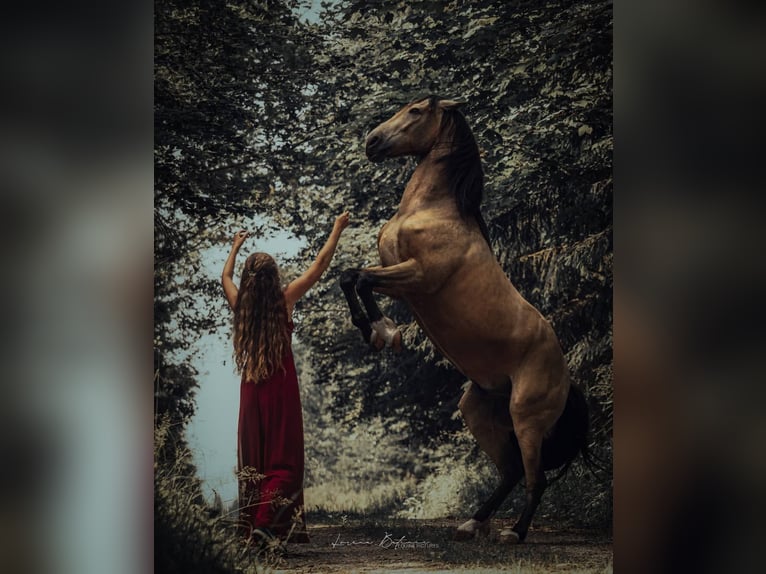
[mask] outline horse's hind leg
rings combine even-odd
[[[490,497],[483,503],[470,520],[461,525],[455,533],[454,540],[465,540],[473,538],[477,532],[487,532],[489,525],[489,520],[506,498],[523,474],[520,453],[511,433],[511,421],[506,405],[506,401],[496,396],[490,395],[471,382],[460,401],[459,407],[467,426],[477,441],[481,449],[486,452],[498,469],[501,477],[500,483]]]
[[[490,497],[477,511],[472,518],[478,522],[482,523],[491,518],[510,493],[511,491],[523,476],[523,470],[520,461],[516,459],[518,452],[509,452],[507,456],[507,462],[500,471],[501,477],[501,482]]]
[[[365,342],[372,343],[372,330],[369,319],[361,305],[356,292],[356,285],[359,275],[359,269],[349,269],[342,273],[340,279],[340,285],[348,303],[352,317],[352,322],[361,332]]]
[[[504,529],[500,534],[500,540],[512,543],[524,541],[533,516],[541,499],[543,493],[547,485],[542,463],[542,447],[544,435],[547,429],[551,427],[559,413],[554,416],[550,413],[556,410],[551,408],[541,412],[541,405],[536,401],[527,401],[512,397],[510,410],[523,464],[526,490],[525,506],[520,517],[512,529]]]
[[[526,494],[525,505],[521,515],[514,526],[510,529],[505,529],[500,532],[500,540],[505,542],[514,543],[524,541],[533,516],[538,506],[547,485],[546,479],[540,463],[539,448],[537,457],[529,456],[534,447],[527,446],[523,446],[520,441],[525,470]],[[528,465],[532,470],[532,474],[527,472]],[[537,458],[537,467],[534,471],[535,464],[534,459]]]

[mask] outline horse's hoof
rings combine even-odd
[[[489,534],[490,520],[488,519],[483,522],[480,522],[474,519],[471,519],[456,529],[453,540],[458,541],[464,541],[474,539],[479,535],[486,536]]]
[[[391,343],[392,350],[396,353],[400,353],[403,347],[402,342],[402,335],[398,328],[392,340],[392,345]]]
[[[521,541],[518,533],[513,530],[509,528],[507,528],[500,531],[499,536],[499,542],[511,545],[519,544]]]
[[[371,338],[371,342],[377,345],[377,340],[381,341],[383,345],[394,348],[398,352],[401,348],[401,333],[392,320],[387,317],[384,317],[372,323],[371,324],[374,334]]]
[[[385,345],[385,340],[381,337],[380,337],[376,331],[373,331],[370,337],[370,344],[374,351],[380,351]]]

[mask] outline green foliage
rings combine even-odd
[[[192,3],[163,0],[155,13],[155,175],[157,187],[157,210],[162,218],[172,217],[176,225],[178,212],[195,219],[188,224],[193,227],[200,220],[221,222],[238,211],[252,213],[260,195],[268,193],[278,177],[285,175],[294,158],[285,156],[292,125],[299,121],[298,113],[305,104],[304,88],[309,81],[311,40],[309,29],[299,26],[289,6],[283,2],[225,2],[214,0],[198,0]]]
[[[404,518],[425,519],[447,517],[462,518],[473,511],[478,502],[488,498],[498,483],[498,472],[485,456],[480,454],[475,441],[468,431],[464,429],[445,438],[441,444],[433,450],[427,452],[424,459],[425,473],[416,490],[399,511]]]

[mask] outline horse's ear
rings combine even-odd
[[[442,109],[446,111],[454,110],[464,106],[466,102],[459,101],[453,100],[440,100],[437,105]]]

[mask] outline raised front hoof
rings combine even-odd
[[[370,337],[369,343],[370,347],[373,351],[378,352],[385,347],[385,340],[381,337],[380,337],[376,331],[373,331]]]
[[[400,353],[403,350],[402,335],[398,328],[393,338],[391,346],[393,351],[396,353]]]
[[[471,519],[456,529],[452,539],[455,541],[466,541],[471,540],[479,536],[488,536],[490,527],[489,518],[483,522],[478,522],[477,520]]]
[[[510,528],[507,528],[500,531],[498,538],[500,542],[504,544],[513,545],[520,544],[522,541],[518,533]]]
[[[372,344],[377,351],[384,346],[392,348],[397,353],[401,351],[402,347],[402,336],[400,331],[389,317],[383,317],[380,319],[370,324],[373,330],[370,340],[371,346]]]

